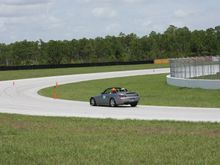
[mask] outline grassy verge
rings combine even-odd
[[[177,106],[181,106],[204,107],[220,107],[220,90],[214,90],[194,89],[182,88],[178,87],[170,86],[166,84],[166,74],[161,74],[159,75],[153,75],[137,76],[121,78],[108,79],[83,82],[64,85],[58,87],[57,92],[58,96],[63,99],[76,100],[84,101],[88,101],[90,97],[98,94],[102,92],[105,88],[113,86],[119,86],[124,87],[132,91],[135,91],[139,93],[141,97],[140,104],[147,105],[154,105]],[[45,96],[52,97],[53,95],[53,87],[51,88],[47,88],[39,91],[40,94]]]
[[[164,164],[176,164],[180,165],[191,164],[197,165],[208,164],[217,165],[220,161],[220,133],[219,129],[220,125],[216,123],[190,123],[180,122],[138,121],[124,120],[126,121],[109,120],[111,119],[104,120],[73,118],[63,118],[35,117],[12,115],[0,114],[0,164],[77,164],[121,164],[149,164],[153,165]]]
[[[88,73],[103,72],[118,71],[131,70],[144,69],[159,68],[164,67],[168,67],[168,65],[164,65],[146,64],[141,64],[139,65],[122,65],[110,66],[90,67],[86,67],[70,68],[50,69],[44,69],[28,70],[8,71],[0,71],[0,81],[3,80],[9,80],[18,79],[31,78],[44,77],[51,76],[66,75],[75,74]]]

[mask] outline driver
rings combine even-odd
[[[111,92],[114,93],[116,93],[116,91],[117,93],[116,88],[112,88]]]

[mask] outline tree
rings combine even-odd
[[[208,54],[214,55],[218,52],[217,50],[218,44],[217,37],[215,29],[211,28],[210,28],[206,30],[206,35],[204,43],[205,45],[205,51],[209,53]]]
[[[9,53],[10,49],[9,46],[8,46],[5,44],[0,44],[0,65],[5,66],[9,66],[10,64],[11,59],[10,52]]]
[[[63,57],[63,46],[61,41],[55,41],[51,40],[47,43],[46,48],[46,52],[48,57],[47,60],[48,64],[61,64]]]
[[[74,63],[97,62],[120,61],[152,60],[156,58],[160,58],[183,57],[188,56],[211,55],[215,55],[220,54],[220,26],[218,26],[204,30],[197,30],[191,31],[186,27],[179,28],[171,24],[164,33],[158,33],[153,31],[148,35],[139,38],[135,33],[126,34],[121,32],[118,36],[113,36],[99,37],[92,39],[83,38],[78,40],[74,39],[70,41],[66,40],[62,41],[57,41],[51,40],[45,43],[43,40],[35,41],[29,41],[25,40],[9,44],[0,44],[0,65],[24,65],[47,64],[59,64]]]
[[[202,55],[205,50],[205,31],[201,30],[197,31],[199,30],[196,30],[192,32],[191,37],[191,51],[194,56]]]

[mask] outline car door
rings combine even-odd
[[[101,94],[101,99],[100,97],[102,104],[103,105],[109,105],[109,101],[111,92],[111,88],[110,88],[106,90]]]

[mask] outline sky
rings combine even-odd
[[[35,41],[41,39],[45,41],[52,40],[68,40],[84,38],[88,38],[103,37],[107,35],[117,35],[121,32],[126,33],[124,34],[134,33],[140,36],[148,35],[152,31],[163,32],[171,25],[182,27],[186,26],[191,30],[213,28],[216,26],[220,25],[220,0],[136,0],[0,0],[0,43],[9,43],[17,41],[26,40]]]

